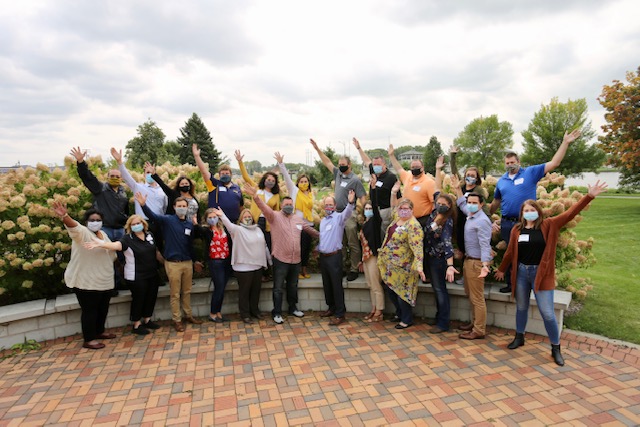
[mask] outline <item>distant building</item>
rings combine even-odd
[[[37,166],[26,165],[22,165],[18,164],[13,166],[3,167],[0,166],[0,173],[6,173],[19,169],[25,169],[31,167],[35,169],[36,167]],[[58,169],[65,170],[66,166],[62,165],[60,166],[49,166],[49,170],[52,172],[54,170],[58,168]]]
[[[410,150],[398,155],[397,158],[398,161],[407,161],[418,160],[422,160],[424,153],[413,150]]]

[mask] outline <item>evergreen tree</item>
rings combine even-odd
[[[425,172],[435,176],[435,167],[437,159],[444,154],[441,145],[436,136],[432,136],[429,141],[426,147],[423,157],[423,163]]]
[[[221,152],[216,149],[209,131],[196,113],[194,113],[180,130],[180,135],[176,141],[180,145],[179,158],[180,163],[184,164],[186,163],[195,164],[195,160],[192,153],[192,144],[197,144],[201,151],[201,157],[204,162],[208,163],[210,171],[216,171],[220,163]]]

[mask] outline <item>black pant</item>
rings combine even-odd
[[[344,290],[342,284],[342,251],[338,251],[337,253],[327,256],[320,255],[319,259],[326,304],[328,305],[329,311],[333,312],[336,317],[344,317],[346,312],[344,297]]]
[[[83,337],[85,342],[93,341],[101,334],[105,332],[105,326],[106,318],[108,313],[111,296],[111,290],[103,291],[86,290],[74,288],[74,293],[76,294],[81,310],[81,322]]]
[[[134,322],[139,321],[143,318],[149,318],[152,316],[157,298],[159,282],[159,277],[156,275],[150,278],[131,281],[126,281],[126,283],[129,287],[132,297],[130,312],[130,320]]]
[[[300,264],[294,264],[284,263],[273,256],[273,301],[274,307],[272,311],[273,316],[282,314],[283,292],[283,288],[286,289],[286,294],[288,306],[288,312],[291,314],[297,310],[298,294],[298,284],[300,268]]]
[[[312,238],[308,233],[302,231],[301,236],[301,267],[307,267],[309,263],[310,251],[311,250]]]
[[[262,284],[262,269],[257,269],[257,270],[245,272],[239,271],[234,271],[238,282],[238,302],[240,315],[243,319],[252,316],[260,315],[259,306],[260,293]]]

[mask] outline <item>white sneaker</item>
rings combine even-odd
[[[273,317],[273,321],[277,324],[281,324],[285,322],[284,321],[281,315],[276,315]]]
[[[300,318],[304,317],[304,313],[303,312],[299,310],[296,310],[291,313],[296,317]]]

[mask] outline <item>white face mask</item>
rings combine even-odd
[[[89,221],[87,224],[87,228],[94,233],[100,230],[101,230],[103,223],[102,221]]]

